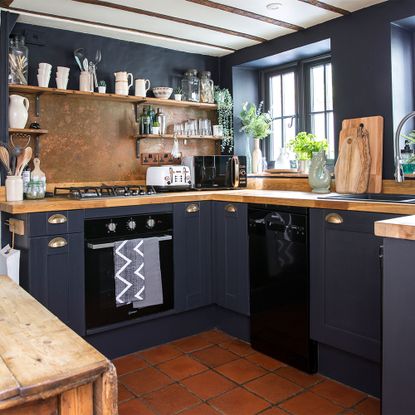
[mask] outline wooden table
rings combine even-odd
[[[9,415],[44,415],[58,414],[63,415],[117,415],[117,378],[115,369],[110,361],[81,338],[7,276],[0,276],[0,414]]]

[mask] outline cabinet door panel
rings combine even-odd
[[[174,253],[175,275],[175,308],[178,310],[188,310],[211,304],[212,300],[211,275],[211,202],[196,202],[194,203],[179,203],[174,205]]]
[[[380,362],[381,343],[381,264],[379,255],[382,240],[374,235],[374,222],[392,216],[367,213],[334,211],[313,209],[310,214],[311,316],[311,337],[315,340],[376,362]],[[325,218],[328,213],[336,213],[343,217],[343,223],[337,224],[326,223]]]
[[[66,324],[80,334],[84,334],[84,239],[82,233],[58,235],[68,243],[62,247],[53,248],[48,245],[56,236],[34,238],[30,239],[28,271],[28,291]]]
[[[213,239],[214,249],[214,275],[216,299],[217,304],[225,308],[247,315],[249,315],[249,280],[248,237],[247,205],[239,203],[214,202],[214,235]]]

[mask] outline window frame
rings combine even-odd
[[[261,95],[264,105],[265,110],[270,110],[270,81],[271,77],[281,75],[285,73],[294,71],[295,77],[296,109],[296,133],[303,131],[311,131],[311,108],[310,71],[313,66],[317,66],[328,63],[332,63],[332,57],[330,53],[309,58],[299,60],[277,66],[263,70],[260,75],[261,79]],[[263,151],[268,162],[270,160],[270,155],[272,151],[273,140],[265,140]],[[334,102],[333,109],[328,111],[333,113],[333,122],[334,120]],[[325,130],[327,134],[327,125],[325,125]],[[325,101],[325,111],[326,109],[326,99]],[[335,148],[333,150],[335,155]]]

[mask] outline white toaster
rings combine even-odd
[[[191,180],[189,167],[180,165],[164,165],[162,166],[152,166],[147,169],[146,178],[146,186],[152,186],[157,191],[169,191],[186,190],[191,188]]]

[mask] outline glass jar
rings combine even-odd
[[[27,187],[26,198],[29,199],[43,199],[45,196],[45,189],[44,185],[42,181],[35,181],[31,180],[28,185]]]
[[[15,35],[10,37],[9,42],[9,73],[8,82],[11,84],[17,84],[28,85],[28,49],[25,45],[25,40],[24,36],[20,35]]]
[[[183,92],[183,99],[188,101],[199,102],[200,100],[200,81],[196,74],[198,73],[196,69],[189,69],[185,74],[185,75],[182,79],[181,84]]]
[[[200,84],[200,98],[201,102],[206,103],[214,103],[214,84],[210,77],[211,77],[211,72],[209,71],[202,71],[201,73]]]

